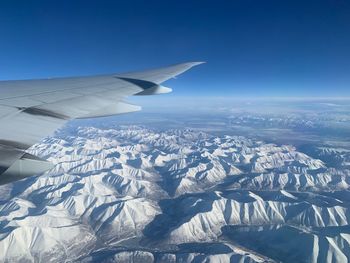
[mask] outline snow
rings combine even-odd
[[[261,262],[279,259],[267,249],[266,255],[259,250],[271,236],[293,236],[295,232],[302,233],[299,241],[305,243],[305,251],[301,248],[301,254],[312,261],[344,261],[350,254],[350,237],[348,227],[350,217],[349,200],[345,194],[349,188],[350,171],[326,167],[324,162],[297,151],[294,146],[269,144],[241,137],[227,135],[219,137],[191,130],[175,130],[159,131],[133,126],[110,129],[100,129],[92,127],[80,127],[74,136],[48,138],[30,149],[30,153],[49,159],[56,166],[44,175],[0,187],[0,192],[6,198],[0,204],[0,261],[9,260],[46,261],[56,262],[69,261],[87,261],[107,257],[113,262],[189,262],[193,261],[210,262]],[[226,227],[242,227],[239,235],[259,233],[263,239],[240,245],[238,239],[233,243],[226,241]],[[322,153],[345,153],[340,151],[322,149]],[[215,246],[216,242],[225,247],[225,252]],[[271,244],[278,250],[284,244]],[[103,249],[112,249],[107,254]],[[202,249],[208,245],[211,249]],[[184,245],[189,246],[182,251]]]

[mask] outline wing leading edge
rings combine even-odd
[[[190,62],[152,70],[130,73],[105,75],[90,77],[80,77],[34,80],[0,81],[0,121],[1,125],[0,134],[0,185],[19,180],[26,177],[42,173],[52,167],[51,163],[26,153],[26,150],[46,136],[51,134],[69,120],[79,118],[101,117],[137,111],[142,107],[125,102],[126,97],[134,95],[151,95],[171,92],[171,89],[160,85],[165,81],[186,71],[203,62]]]

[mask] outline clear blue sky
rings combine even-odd
[[[200,91],[201,95],[218,96],[350,96],[350,1],[342,0],[289,0],[223,1],[219,0],[155,1],[27,1],[8,0],[0,2],[0,79],[15,79],[95,74],[135,70],[194,60],[204,61],[208,63],[170,83],[175,89],[175,95],[192,95]]]

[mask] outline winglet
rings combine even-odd
[[[120,74],[116,74],[115,77],[126,80],[131,80],[146,81],[150,83],[157,84],[159,85],[165,81],[175,77],[181,74],[195,66],[205,63],[206,62],[189,62],[185,63],[177,64],[166,67],[154,69],[143,71],[124,73]],[[133,84],[137,85],[137,83]]]

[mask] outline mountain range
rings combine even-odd
[[[92,262],[305,262],[346,262],[350,254],[350,206],[348,152],[325,147],[313,150],[319,157],[302,152],[291,145],[279,145],[240,136],[215,135],[191,129],[153,129],[143,126],[128,126],[109,128],[81,127],[67,134],[62,131],[32,147],[29,152],[51,161],[56,166],[45,174],[0,187],[0,260],[6,262]],[[330,154],[340,161],[342,168],[331,166],[322,157]]]

